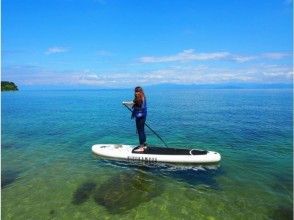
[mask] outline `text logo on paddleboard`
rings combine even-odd
[[[141,156],[143,157],[133,156],[129,156],[128,155],[127,160],[133,160],[142,161],[153,162],[157,162],[157,158],[153,157],[145,157]]]

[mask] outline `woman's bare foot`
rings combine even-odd
[[[145,148],[145,147],[140,145],[141,146],[133,151],[135,152],[144,152]]]

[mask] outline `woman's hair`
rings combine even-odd
[[[144,92],[142,88],[143,87],[138,86],[136,87],[135,88],[135,92],[138,92],[143,93],[144,96]]]
[[[138,86],[136,87],[135,88],[135,93],[134,102],[136,106],[141,106],[143,102],[143,100],[145,96],[144,92],[142,88],[143,87]]]

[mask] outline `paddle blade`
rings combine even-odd
[[[132,108],[134,104],[133,101],[123,101],[122,104],[130,108]]]

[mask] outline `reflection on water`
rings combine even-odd
[[[143,171],[147,173],[151,173],[158,176],[175,179],[175,180],[186,183],[193,187],[201,184],[205,186],[216,190],[220,190],[220,187],[216,180],[216,177],[224,174],[224,171],[220,164],[209,164],[205,165],[205,164],[194,165],[159,163],[154,163],[135,161],[128,161],[108,160],[101,158],[95,157],[105,166],[112,166],[130,169],[134,169]]]

